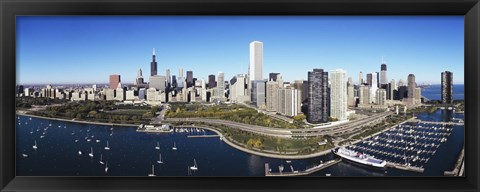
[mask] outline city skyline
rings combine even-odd
[[[187,16],[167,17],[20,17],[17,21],[17,84],[57,84],[108,83],[108,75],[117,74],[122,76],[122,83],[134,84],[138,69],[150,71],[152,49],[156,49],[156,59],[159,75],[165,75],[167,68],[174,71],[180,68],[193,72],[195,78],[207,80],[209,74],[225,73],[225,81],[238,74],[247,74],[249,62],[249,43],[256,41],[263,41],[263,77],[268,77],[269,73],[276,72],[282,74],[284,81],[307,80],[307,72],[315,68],[322,68],[329,72],[340,67],[347,71],[347,77],[357,77],[360,70],[364,75],[379,71],[384,59],[388,67],[387,81],[393,79],[406,81],[408,74],[415,74],[417,83],[425,83],[440,84],[439,73],[446,70],[455,73],[454,84],[463,83],[463,17],[448,16],[436,17],[425,16],[419,17],[327,17],[323,16],[311,17],[203,17]],[[153,27],[165,29],[152,36],[147,35],[154,33],[153,29],[146,30],[146,26]],[[254,33],[241,28],[246,26],[254,27]],[[385,31],[380,34],[375,33],[377,27]],[[204,31],[202,26],[213,27]],[[195,37],[187,36],[194,33],[199,33]],[[362,48],[365,44],[371,47]],[[97,43],[92,47],[92,41]],[[311,24],[323,24],[317,26]]]

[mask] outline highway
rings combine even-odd
[[[163,122],[191,122],[193,123],[198,122],[214,124],[220,125],[224,125],[232,128],[236,128],[241,130],[269,136],[282,137],[290,138],[293,137],[311,137],[327,135],[341,136],[342,135],[348,134],[359,129],[363,126],[380,121],[384,118],[394,113],[392,112],[384,112],[382,113],[376,114],[363,119],[356,120],[351,122],[334,126],[329,127],[324,129],[317,129],[307,128],[297,129],[275,128],[253,125],[230,121],[217,119],[199,118],[169,118],[164,120]]]

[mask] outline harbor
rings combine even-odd
[[[440,110],[433,114],[419,114],[418,121],[411,121],[385,130],[346,148],[370,155],[375,158],[386,161],[385,171],[379,172],[368,166],[356,165],[329,152],[321,156],[300,158],[288,157],[284,154],[266,157],[251,151],[243,151],[235,145],[229,144],[227,138],[222,140],[219,132],[211,128],[192,125],[170,127],[162,132],[138,132],[138,126],[119,128],[110,125],[90,125],[81,123],[60,121],[19,115],[17,133],[22,136],[18,138],[17,166],[18,174],[24,176],[35,176],[39,173],[46,173],[50,176],[145,176],[149,174],[161,176],[325,176],[460,176],[465,168],[461,153],[463,145],[464,125],[449,123],[451,119],[444,119],[444,113]],[[462,115],[455,114],[455,118],[461,119]],[[228,171],[220,168],[229,166]],[[232,168],[231,163],[237,164]],[[437,120],[438,122],[428,123]]]
[[[386,161],[386,167],[415,172],[423,173],[426,165],[430,160],[436,154],[438,149],[443,143],[447,141],[452,132],[453,128],[452,126],[459,126],[464,124],[460,122],[438,122],[430,121],[414,120],[396,126],[377,135],[363,140],[355,144],[346,147],[347,149],[356,151],[360,153],[371,155],[371,156],[381,160]]]

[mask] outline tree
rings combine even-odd
[[[95,117],[97,114],[97,112],[93,110],[91,111],[87,114],[91,117]]]

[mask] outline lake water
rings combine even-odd
[[[421,92],[422,96],[423,96],[431,100],[441,100],[441,85],[439,84],[434,84],[436,85],[432,85],[425,88],[422,88]],[[464,84],[454,84],[453,87],[453,99],[456,100],[463,100],[464,98]]]
[[[151,173],[152,165],[155,165],[155,175],[160,176],[189,176],[188,168],[194,164],[194,158],[198,166],[198,170],[190,173],[195,176],[264,176],[264,164],[269,163],[273,172],[278,172],[278,165],[284,165],[286,171],[290,171],[290,165],[296,170],[302,170],[337,157],[332,154],[320,157],[301,160],[293,160],[289,165],[285,160],[261,157],[243,152],[229,146],[218,138],[187,138],[187,133],[148,134],[136,132],[136,127],[115,127],[110,131],[111,126],[93,125],[73,123],[22,116],[17,116],[16,143],[17,158],[16,170],[18,176],[146,176]],[[458,155],[463,145],[464,126],[456,126],[448,138],[448,142],[442,143],[437,152],[426,166],[425,173],[421,174],[387,168],[387,173],[374,171],[370,169],[346,162],[340,163],[313,174],[311,176],[325,176],[328,172],[333,176],[381,176],[442,175],[444,170],[451,170]],[[463,118],[462,115],[451,114],[447,116],[443,113],[452,113],[445,110],[439,110],[433,114],[420,114],[418,118],[441,121],[445,117],[452,117]],[[100,163],[100,157],[108,164],[109,170],[105,173],[105,165]],[[204,133],[188,133],[189,134],[215,134],[209,130]],[[160,153],[164,164],[158,164]],[[110,150],[104,149],[108,140]],[[158,142],[161,150],[154,149]],[[38,149],[32,148],[36,140]],[[88,156],[92,148],[94,157]],[[177,150],[171,150],[175,142]],[[87,142],[86,136],[92,141]],[[29,156],[23,158],[23,153]],[[77,152],[82,151],[82,156]]]

